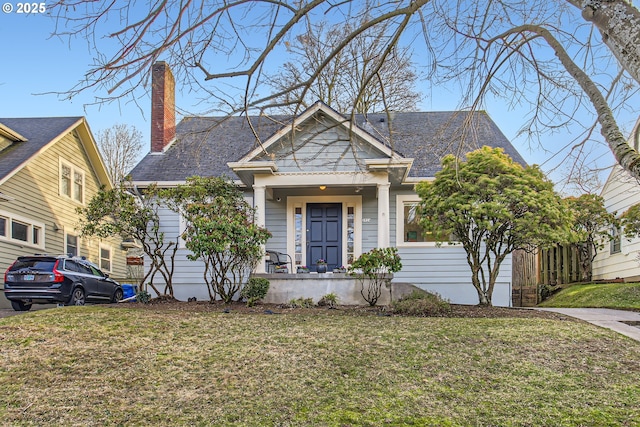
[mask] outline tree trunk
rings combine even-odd
[[[636,81],[640,84],[640,11],[629,2],[622,0],[566,0],[571,4],[581,10],[584,19],[593,23],[600,32],[604,42],[610,49],[620,64]],[[585,87],[585,79],[577,76],[571,70],[567,68],[591,99],[597,112],[602,134],[605,138],[618,163],[634,177],[640,179],[640,154],[627,144],[619,129],[606,101],[602,95],[594,99],[591,88]],[[591,83],[592,87],[596,88],[595,84]]]
[[[640,180],[640,155],[628,144],[626,139],[621,132],[606,99],[596,84],[572,58],[559,41],[544,27],[533,25],[523,25],[508,31],[512,33],[528,31],[542,36],[555,53],[566,70],[576,81],[590,100],[598,116],[598,121],[601,127],[601,132],[618,163],[634,177]]]
[[[581,10],[584,19],[593,23],[600,32],[604,42],[609,48],[618,60],[620,64],[636,81],[640,82],[640,11],[628,1],[622,0],[566,0],[571,4]]]
[[[479,277],[479,269],[473,267],[472,272],[472,283],[477,292],[479,300],[479,306],[491,306],[492,304],[491,299],[491,295],[484,291],[482,288]]]

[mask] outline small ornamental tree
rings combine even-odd
[[[523,167],[514,161],[499,148],[484,147],[466,155],[466,160],[461,160],[451,155],[444,157],[442,170],[437,173],[434,181],[418,183],[416,189],[422,200],[420,207],[421,223],[425,229],[437,236],[453,236],[464,248],[471,271],[471,281],[477,292],[480,305],[491,305],[493,292],[501,264],[510,253],[517,249],[527,249],[532,246],[546,246],[567,240],[570,215],[565,205],[553,189],[553,185],[537,167]]]
[[[158,296],[163,295],[173,296],[172,280],[174,269],[174,262],[177,249],[177,241],[168,239],[164,232],[160,231],[160,222],[158,211],[162,203],[157,194],[157,190],[155,186],[148,187],[143,194],[134,191],[127,182],[122,182],[118,187],[108,190],[103,187],[91,200],[86,207],[76,209],[81,218],[78,226],[83,236],[96,236],[102,238],[118,235],[125,239],[136,239],[142,246],[142,250],[149,261],[149,268],[140,282],[142,288],[150,287]],[[165,285],[162,291],[153,283],[155,277],[158,273],[162,276]]]
[[[572,214],[573,218],[571,230],[573,232],[572,241],[578,243],[580,263],[582,267],[582,281],[591,281],[592,277],[592,264],[597,254],[598,250],[602,249],[606,243],[612,239],[611,230],[611,226],[616,223],[615,213],[609,213],[604,206],[604,200],[601,196],[590,194],[584,194],[578,197],[567,197],[565,200]]]
[[[626,211],[622,215],[620,220],[620,224],[624,232],[627,237],[633,237],[640,236],[640,203],[632,206]]]
[[[161,192],[169,203],[169,207],[182,215],[186,223],[186,227],[182,237],[185,241],[185,247],[193,253],[187,256],[193,261],[200,260],[205,264],[204,279],[212,302],[218,297],[227,303],[231,301],[246,282],[263,254],[263,245],[271,235],[268,231],[254,223],[255,209],[246,202],[241,191],[229,179],[214,177],[192,177],[187,179],[187,183]]]
[[[349,274],[357,277],[361,285],[361,294],[370,306],[375,306],[382,293],[382,285],[387,285],[391,292],[390,282],[392,278],[391,274],[401,270],[402,266],[400,258],[397,252],[397,248],[375,248],[363,254],[350,265],[349,270]]]

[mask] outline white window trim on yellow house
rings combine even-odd
[[[99,246],[99,251],[98,256],[100,269],[104,272],[110,273],[112,271],[113,259],[113,250],[112,246],[104,243],[100,243]],[[108,260],[109,266],[108,268],[103,265],[103,260],[106,260],[106,258],[103,258],[102,253],[103,250],[107,250],[109,254]]]
[[[83,205],[85,200],[86,176],[85,172],[81,167],[76,166],[60,157],[59,160],[59,195],[76,203]],[[70,169],[69,195],[64,191],[63,178],[63,167]],[[75,189],[75,178],[78,173],[81,177],[82,181],[80,194],[76,194]]]
[[[68,236],[72,236],[76,238],[76,248],[77,252],[74,256],[81,256],[81,239],[79,235],[74,233],[66,232],[65,230],[64,237],[64,252],[65,254],[69,254],[68,247]]]
[[[0,240],[13,244],[40,249],[45,249],[45,224],[19,215],[0,210],[0,217],[5,218],[5,228],[2,234],[0,234]],[[12,237],[12,230],[11,226],[13,222],[25,225],[27,228],[27,240],[16,239]],[[37,229],[38,240],[37,244],[33,244],[34,233]]]

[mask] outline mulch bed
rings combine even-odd
[[[256,314],[317,314],[377,316],[396,316],[390,313],[386,307],[352,306],[338,306],[332,309],[327,307],[295,308],[284,305],[259,303],[252,307],[247,307],[245,303],[235,302],[228,304],[218,302],[214,303],[203,301],[184,302],[168,297],[152,299],[148,304],[136,303],[127,303],[116,305],[120,307],[125,305],[130,308],[158,311],[207,312]],[[562,320],[567,320],[566,316],[556,313],[531,309],[521,308],[495,307],[483,307],[475,305],[462,305],[452,304],[450,313],[436,317],[465,318],[532,318]]]

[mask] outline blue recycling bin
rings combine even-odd
[[[123,290],[123,299],[126,299],[134,296],[137,294],[137,290],[138,286],[133,284],[121,284],[121,286]]]

